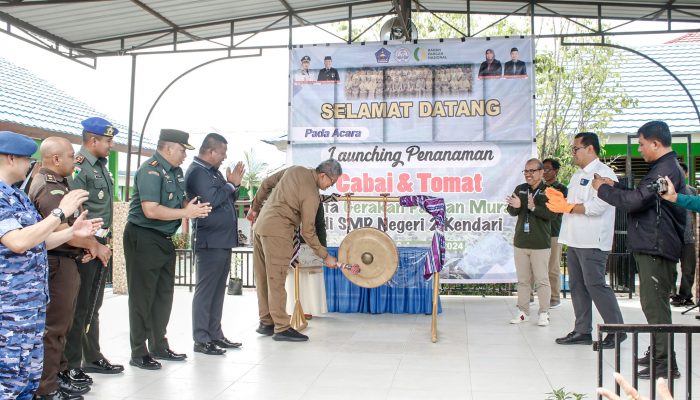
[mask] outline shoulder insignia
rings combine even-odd
[[[75,157],[75,163],[78,164],[82,164],[84,162],[85,158],[83,155],[79,154]]]
[[[148,174],[154,175],[160,177],[160,174],[156,171],[147,171]]]
[[[53,189],[55,190],[51,190],[50,193],[52,195],[64,195],[66,191],[58,189]]]
[[[159,164],[160,163],[156,160],[153,160],[148,164],[153,167],[157,167]]]
[[[46,182],[55,183],[57,182],[56,178],[51,174],[47,174],[44,176],[46,176],[45,180]]]
[[[80,174],[81,170],[81,169],[79,165],[75,165],[74,168],[73,175],[72,173],[73,178],[75,178]]]

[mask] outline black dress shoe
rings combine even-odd
[[[655,373],[657,379],[662,377],[667,380],[668,376],[668,366],[666,360],[662,360],[655,363]],[[650,379],[651,371],[651,367],[647,367],[639,371],[638,376],[641,379]],[[681,376],[676,364],[674,360],[673,364],[672,375],[673,379],[677,379]]]
[[[256,330],[257,333],[268,336],[272,336],[274,333],[274,325],[266,325],[262,323],[261,322],[259,326]]]
[[[235,342],[231,342],[230,340],[225,337],[222,337],[224,338],[212,340],[212,344],[213,343],[219,347],[224,348],[238,348],[242,346],[242,343]]]
[[[306,341],[309,339],[307,335],[302,334],[290,327],[286,330],[278,333],[273,333],[272,339],[276,341],[291,341],[295,342]]]
[[[575,332],[570,332],[566,337],[558,338],[554,341],[558,344],[567,345],[573,345],[577,344],[586,345],[592,345],[592,338],[591,334],[582,334]]]
[[[222,355],[226,353],[226,350],[221,348],[212,342],[207,343],[195,342],[194,345],[194,352],[210,355]]]
[[[122,365],[110,363],[107,359],[103,358],[102,359],[89,363],[83,365],[83,370],[87,372],[94,373],[111,374],[115,374],[120,373],[124,371],[124,367]]]
[[[83,370],[79,368],[73,368],[68,370],[60,372],[58,374],[59,379],[63,379],[65,381],[73,384],[84,385],[90,385],[93,383],[93,379],[89,375],[85,374]]]
[[[82,400],[84,396],[77,394],[72,395],[64,391],[59,388],[59,389],[49,394],[45,395],[35,395],[34,398],[36,400]]]
[[[608,334],[602,341],[598,347],[598,342],[594,343],[594,350],[596,350],[597,352],[597,348],[609,349],[613,349],[615,346],[615,335],[613,334]],[[625,333],[620,333],[619,336],[619,343],[622,343],[627,338],[627,334]]]
[[[155,361],[150,355],[146,355],[141,357],[132,357],[129,362],[130,365],[143,369],[150,370],[154,370],[161,369],[162,365],[157,361]]]
[[[69,394],[73,394],[82,395],[90,391],[90,386],[86,384],[85,385],[70,383],[60,378],[56,380],[60,389]]]
[[[153,358],[165,360],[170,361],[184,361],[187,357],[187,355],[183,353],[176,353],[170,349],[169,348],[162,352],[152,352]]]
[[[694,303],[691,298],[681,298],[680,296],[676,296],[671,302],[671,305],[675,307],[690,307],[694,305]]]

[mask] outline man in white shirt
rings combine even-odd
[[[592,301],[606,324],[623,324],[623,318],[615,295],[611,287],[606,283],[605,274],[608,255],[612,247],[615,212],[615,208],[598,198],[596,190],[592,187],[591,183],[596,175],[618,181],[612,169],[598,159],[600,148],[598,137],[595,133],[583,132],[576,135],[572,148],[574,162],[579,168],[572,177],[568,186],[568,197],[564,198],[562,193],[550,188],[546,192],[549,199],[547,206],[553,212],[564,213],[558,242],[567,245],[567,263],[569,271],[569,282],[574,311],[576,317],[574,330],[564,337],[556,339],[556,343],[564,345],[581,344],[588,345],[592,344]],[[602,344],[602,348],[612,348],[616,345],[614,335],[608,334]],[[626,334],[622,333],[619,338],[620,342],[626,339]]]

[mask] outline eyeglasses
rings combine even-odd
[[[588,146],[582,146],[576,147],[578,146],[572,146],[571,149],[572,153],[574,153],[574,154],[579,150],[583,149]]]
[[[538,171],[542,169],[540,168],[536,169],[526,169],[522,170],[522,173],[526,175],[529,174],[533,174]]]
[[[334,178],[336,179],[331,178],[331,176],[327,175],[326,176],[330,181],[331,183],[329,187],[334,186],[337,181],[338,181],[339,177]]]

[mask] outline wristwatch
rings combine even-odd
[[[63,210],[59,208],[56,208],[51,211],[51,215],[52,215],[60,219],[61,223],[64,223],[66,220],[65,214],[64,214]]]

